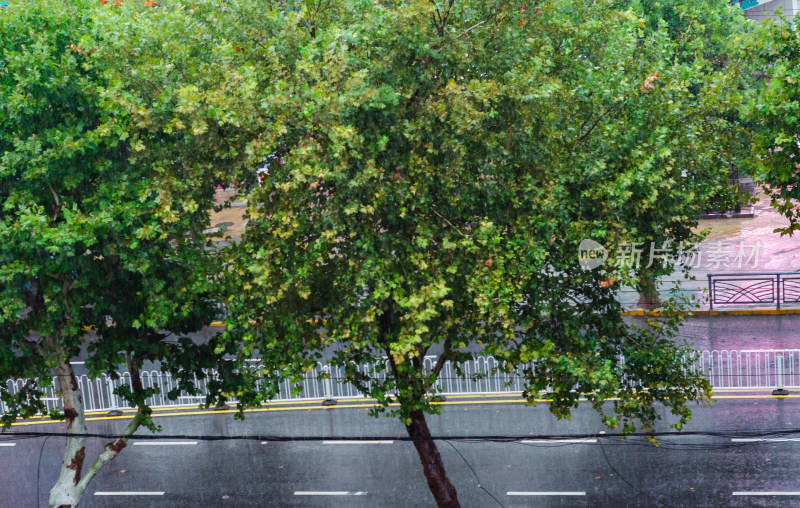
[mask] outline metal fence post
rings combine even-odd
[[[333,397],[330,375],[330,369],[328,365],[324,365],[323,370],[323,393],[324,399],[322,403],[323,406],[329,406],[336,405],[337,401]]]
[[[119,409],[114,391],[115,389],[112,381],[110,377],[105,377],[106,387],[110,409],[106,416],[122,416],[123,414],[121,410]]]
[[[784,358],[782,354],[775,354],[776,374],[776,378],[777,388],[771,393],[775,396],[785,396],[790,393],[783,387],[785,386],[783,376],[784,364],[783,360]]]
[[[712,283],[712,274],[708,274],[707,276],[708,278],[709,296],[710,310],[713,310],[713,305],[714,299]]]
[[[780,279],[780,274],[776,274],[776,295],[777,309],[780,309],[781,296]]]

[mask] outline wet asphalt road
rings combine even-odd
[[[788,314],[786,315],[758,315],[754,316],[738,315],[698,316],[689,318],[680,330],[680,335],[694,345],[694,349],[703,350],[800,349],[800,314]],[[644,319],[632,316],[628,321],[642,325]]]
[[[800,442],[732,443],[737,432],[800,428],[800,398],[775,399],[770,397],[727,393],[713,407],[699,407],[687,430],[719,432],[717,436],[669,436],[657,448],[636,437],[624,441],[600,436],[597,442],[531,444],[476,441],[437,441],[445,463],[464,507],[514,506],[609,506],[620,507],[689,506],[800,506]],[[100,472],[88,489],[82,507],[132,506],[155,507],[189,506],[334,506],[355,507],[434,506],[412,444],[395,440],[406,435],[398,421],[372,418],[361,408],[288,410],[283,411],[250,413],[244,422],[235,422],[229,413],[156,418],[165,435],[260,435],[380,438],[394,441],[382,444],[326,444],[321,442],[199,441],[195,444],[130,445]],[[482,404],[455,404],[443,406],[443,415],[428,418],[433,435],[481,436],[573,435],[603,431],[596,414],[588,406],[577,409],[571,421],[556,421],[542,403],[536,408],[484,399]],[[62,438],[1,441],[15,446],[0,446],[0,508],[36,507],[38,466],[39,506],[46,506],[47,491],[56,478],[63,445]],[[124,424],[121,420],[89,421],[91,432],[114,432]],[[58,429],[58,424],[13,427],[12,431]],[[94,456],[106,440],[90,439],[88,457]],[[164,495],[100,495],[96,493],[153,492]],[[334,491],[350,493],[336,496],[319,494]],[[759,495],[771,491],[797,495]],[[498,499],[496,503],[477,483]]]

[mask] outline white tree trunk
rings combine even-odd
[[[59,478],[57,482],[50,492],[49,504],[53,507],[75,507],[80,499],[82,492],[77,490],[85,457],[86,437],[68,437],[66,443],[64,457]],[[87,434],[85,415],[82,396],[73,370],[68,360],[65,360],[56,367],[56,372],[62,393],[67,434]]]
[[[106,445],[104,450],[96,459],[82,477],[81,474],[85,459],[85,451],[86,437],[68,437],[59,479],[50,492],[49,503],[51,507],[64,508],[72,508],[77,506],[86,488],[102,466],[114,458],[126,445],[128,436],[132,435],[141,424],[143,412],[140,407],[139,410],[122,433],[122,437]],[[55,369],[61,387],[68,434],[85,435],[87,431],[83,401],[72,366],[66,360]],[[136,375],[139,387],[138,369],[130,368],[131,374]]]

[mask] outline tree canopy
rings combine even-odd
[[[800,32],[797,24],[800,18],[795,18],[794,24],[782,16],[777,20],[769,20],[755,28],[754,32],[743,38],[740,57],[751,65],[750,70],[756,82],[747,89],[749,93],[741,106],[742,115],[750,121],[753,144],[753,157],[750,162],[754,179],[763,184],[774,205],[790,222],[781,232],[788,235],[800,229],[800,212],[797,207],[800,196],[800,84]]]
[[[87,433],[82,395],[70,360],[84,353],[89,378],[106,373],[116,379],[120,365],[126,365],[132,382],[119,388],[118,394],[139,410],[123,433],[129,435],[143,425],[155,430],[147,400],[157,389],[143,386],[138,372],[146,362],[160,362],[162,370],[173,373],[180,389],[164,395],[175,399],[181,390],[193,392],[196,379],[204,379],[204,368],[219,367],[221,380],[234,370],[223,363],[214,343],[195,344],[185,336],[211,322],[216,312],[216,258],[204,233],[214,204],[212,158],[192,144],[197,133],[169,132],[164,117],[181,119],[190,112],[174,98],[184,96],[182,88],[168,95],[131,79],[131,72],[150,79],[146,71],[164,65],[159,55],[108,27],[124,26],[141,36],[148,22],[136,19],[137,10],[123,13],[93,2],[52,3],[33,1],[3,7],[0,23],[0,309],[0,378],[28,378],[28,386],[13,394],[3,382],[0,395],[8,410],[1,417],[5,428],[14,420],[46,410],[42,399],[54,376],[65,406],[52,416],[66,419],[67,433],[79,435]],[[125,438],[110,442],[96,459],[84,466],[86,437],[68,438],[61,475],[49,498],[52,506],[74,506],[99,468],[125,447]],[[126,61],[120,49],[125,43],[142,61]],[[209,381],[211,394],[220,394],[224,381]],[[160,40],[167,40],[170,31],[162,30]],[[211,162],[203,166],[194,162],[200,158]],[[134,17],[123,24],[124,14]],[[149,67],[139,65],[146,57]]]
[[[251,91],[263,107],[253,161],[275,159],[263,184],[247,193],[249,225],[241,243],[231,248],[229,340],[244,341],[243,355],[256,350],[298,376],[323,356],[345,369],[347,380],[380,403],[376,411],[400,417],[415,441],[434,496],[443,507],[458,503],[437,452],[430,444],[424,413],[436,413],[431,395],[441,366],[487,353],[505,361],[505,370],[523,369],[531,402],[546,389],[553,414],[567,418],[584,392],[609,426],[651,429],[657,417],[654,404],[663,403],[677,418],[678,428],[690,418],[689,400],[706,401],[710,386],[683,368],[687,348],[675,339],[676,323],[673,318],[657,324],[658,331],[629,328],[622,320],[617,295],[622,283],[642,285],[641,269],[614,261],[588,272],[578,266],[578,245],[590,238],[612,249],[627,242],[693,242],[695,218],[727,183],[726,151],[736,133],[725,114],[736,106],[726,85],[736,78],[736,70],[710,73],[703,63],[676,58],[676,47],[666,29],[645,30],[646,21],[612,3],[551,0],[534,4],[469,2],[388,4],[345,2],[268,11],[265,19],[240,16],[240,67],[254,73]],[[667,261],[654,270],[657,277],[675,268]],[[423,362],[430,353],[438,357],[431,370]],[[232,14],[251,8],[231,1]]]
[[[727,3],[546,0],[504,3],[471,1],[426,2],[185,0],[162,5],[80,1],[59,5],[33,0],[4,8],[0,28],[0,374],[43,381],[14,396],[2,387],[5,424],[44,409],[41,396],[53,369],[58,377],[70,433],[85,433],[80,395],[69,360],[86,348],[89,375],[112,374],[124,362],[133,377],[144,362],[159,361],[188,392],[206,367],[218,368],[208,403],[235,393],[241,409],[271,398],[279,376],[300,380],[322,357],[344,370],[346,381],[378,401],[373,413],[399,417],[414,441],[433,495],[442,507],[459,504],[427,425],[442,368],[487,353],[502,361],[502,370],[521,373],[529,402],[546,395],[553,415],[567,419],[584,396],[610,428],[653,430],[663,404],[678,429],[691,418],[690,401],[707,402],[710,384],[688,369],[692,352],[677,336],[679,301],[665,301],[666,316],[638,329],[623,322],[619,293],[624,284],[643,291],[677,267],[668,256],[648,267],[616,255],[595,269],[583,270],[577,261],[582,240],[592,239],[617,254],[628,244],[651,244],[672,254],[698,240],[696,215],[728,195],[728,167],[744,150],[737,110],[747,69],[725,58],[725,40],[745,25]],[[203,235],[216,204],[212,185],[234,180],[247,204],[248,227],[240,243],[216,247]],[[69,438],[61,476],[50,503],[74,505],[98,468],[122,449],[125,439],[112,442],[82,478],[70,466],[82,456],[85,439]],[[210,322],[220,297],[229,305],[226,336],[197,345],[184,336]],[[134,382],[119,393],[140,409],[125,432],[153,424],[146,398],[153,392]],[[776,42],[762,51],[792,55],[784,33],[773,27]],[[244,369],[229,357],[262,359],[262,371]],[[787,109],[774,125],[793,124]],[[791,133],[776,142],[790,152]]]

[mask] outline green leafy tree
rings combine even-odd
[[[748,89],[749,94],[742,104],[742,114],[751,121],[753,144],[752,175],[755,180],[762,184],[776,209],[790,220],[788,227],[777,229],[783,234],[791,234],[800,229],[800,211],[797,204],[800,196],[800,32],[797,17],[792,24],[784,16],[777,20],[769,20],[756,27],[754,31],[741,39],[741,52],[738,56],[750,65],[755,84]]]
[[[614,5],[621,9],[631,9],[644,20],[649,30],[658,30],[665,26],[668,36],[675,46],[675,56],[683,61],[690,62],[702,61],[718,67],[724,67],[730,55],[730,37],[743,32],[748,23],[740,6],[726,1],[688,0],[664,0],[656,2],[637,0],[618,0]]]
[[[156,431],[147,400],[157,389],[143,386],[139,371],[146,362],[160,362],[162,370],[172,373],[179,387],[166,395],[174,399],[183,391],[195,393],[194,379],[204,379],[204,368],[218,368],[220,377],[209,380],[209,403],[226,390],[224,383],[235,377],[233,363],[223,361],[214,341],[196,345],[185,335],[203,328],[215,315],[214,283],[216,256],[204,234],[213,204],[214,159],[198,148],[196,131],[171,131],[166,119],[191,122],[190,97],[183,88],[156,90],[137,80],[138,89],[124,87],[135,64],[150,58],[139,70],[145,78],[164,66],[159,54],[139,48],[139,61],[127,62],[120,48],[137,40],[111,28],[119,25],[140,35],[148,33],[148,17],[159,13],[82,1],[56,4],[32,0],[3,7],[0,16],[0,308],[0,376],[31,379],[21,392],[11,393],[3,382],[0,395],[8,410],[0,417],[6,429],[14,420],[46,410],[42,399],[55,374],[64,412],[54,411],[52,417],[66,420],[67,438],[60,478],[49,494],[51,506],[75,506],[97,471],[125,447],[127,438],[114,439],[94,460],[86,456],[86,420],[82,395],[70,359],[85,352],[89,378],[107,373],[116,378],[119,365],[125,364],[132,380],[117,393],[138,410],[121,434],[127,437],[143,426]],[[170,37],[167,20],[160,24],[162,42]]]
[[[446,361],[458,363],[480,354],[493,354],[507,371],[523,369],[529,401],[547,392],[554,415],[567,419],[583,393],[609,427],[653,429],[656,403],[669,408],[679,429],[692,415],[687,403],[709,399],[709,383],[685,369],[686,346],[675,340],[677,319],[650,322],[655,328],[632,329],[623,323],[617,296],[622,283],[643,286],[638,268],[613,260],[592,271],[579,268],[578,245],[589,237],[612,249],[626,242],[690,242],[697,239],[691,229],[713,193],[727,183],[726,166],[715,165],[731,124],[715,112],[735,107],[727,86],[736,73],[711,73],[675,58],[675,49],[666,30],[646,30],[645,21],[607,1],[583,2],[551,0],[531,3],[435,2],[291,4],[271,11],[258,2],[227,2],[233,32],[225,37],[240,48],[237,67],[250,85],[228,90],[261,109],[252,119],[252,165],[273,160],[262,186],[247,189],[249,225],[241,243],[231,246],[227,273],[231,317],[227,320],[231,352],[260,355],[266,363],[298,379],[324,356],[345,370],[346,381],[379,402],[374,412],[399,417],[413,440],[434,498],[441,507],[459,504],[424,416],[438,411],[432,403],[438,375]],[[666,262],[650,270],[657,277],[674,269]],[[432,351],[439,354],[431,369],[423,361]]]
[[[704,0],[645,2],[637,0],[621,0],[613,4],[620,9],[630,9],[645,21],[644,29],[651,32],[665,31],[671,48],[668,56],[663,56],[673,62],[675,74],[682,73],[690,91],[697,96],[698,101],[707,101],[709,97],[724,98],[722,102],[692,108],[687,111],[695,121],[695,125],[684,130],[687,135],[693,136],[699,126],[706,134],[694,139],[695,149],[686,152],[675,160],[684,168],[696,168],[685,175],[703,187],[695,196],[702,206],[696,213],[737,209],[749,196],[740,194],[738,186],[730,185],[722,176],[726,170],[735,166],[746,167],[750,153],[745,121],[738,113],[738,90],[748,86],[748,76],[742,70],[742,61],[736,57],[735,40],[749,29],[750,22],[746,20],[740,7],[724,1],[709,2]],[[656,279],[664,273],[661,266],[656,265],[656,270],[645,270],[640,273],[640,306],[647,308],[657,307],[660,303]],[[727,89],[708,90],[708,86],[727,87]],[[697,121],[710,123],[707,127],[697,125]],[[703,149],[698,142],[706,145]]]

